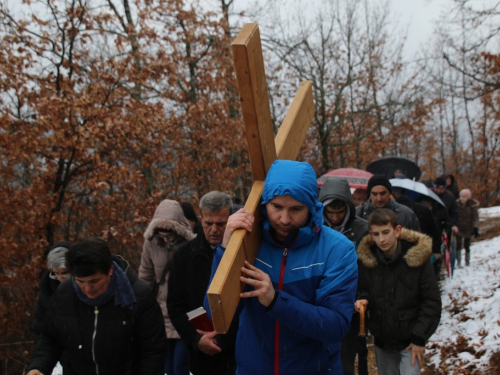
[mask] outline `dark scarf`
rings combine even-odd
[[[122,268],[113,260],[113,274],[111,278],[110,284],[106,292],[94,299],[90,299],[83,293],[73,277],[72,280],[75,291],[80,300],[90,306],[98,306],[104,303],[114,295],[115,305],[131,310],[133,309],[133,305],[136,301],[136,298],[129,280]]]

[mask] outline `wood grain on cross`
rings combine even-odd
[[[243,291],[244,285],[240,280],[241,272],[245,259],[253,264],[257,255],[261,241],[260,209],[259,204],[266,175],[275,159],[285,159],[294,160],[298,154],[314,114],[314,108],[311,85],[309,81],[302,82],[282,124],[276,137],[274,135],[266,81],[259,29],[257,24],[246,24],[232,43],[234,64],[237,76],[241,105],[244,121],[249,155],[254,183],[244,208],[253,213],[256,218],[252,233],[242,229],[234,231],[207,293],[215,330],[220,333],[227,333],[240,299],[239,295]]]

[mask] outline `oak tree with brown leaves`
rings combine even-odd
[[[12,10],[0,4],[1,67],[0,124],[0,196],[3,202],[3,216],[0,226],[0,306],[1,338],[0,357],[11,374],[26,364],[32,338],[29,328],[32,323],[40,272],[45,266],[44,253],[49,246],[60,240],[74,241],[87,236],[99,236],[108,240],[114,252],[125,256],[136,270],[139,262],[143,232],[157,205],[164,197],[196,203],[200,196],[213,189],[227,191],[244,199],[250,187],[242,125],[235,96],[235,82],[229,49],[228,14],[206,12],[202,8],[179,1],[168,2],[119,0],[96,1],[86,0],[24,1],[20,9]]]

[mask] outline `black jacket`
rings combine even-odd
[[[450,191],[446,190],[441,194],[437,194],[442,201],[445,205],[447,210],[449,222],[445,224],[448,232],[452,226],[458,226],[458,212],[456,200],[453,194]]]
[[[61,359],[61,363],[64,369],[64,375],[89,375],[93,374],[106,375],[163,375],[166,356],[166,339],[163,318],[161,311],[154,297],[145,283],[138,279],[136,274],[129,270],[126,262],[118,258],[114,258],[126,272],[137,300],[131,310],[114,305],[114,297],[96,308],[83,302],[77,297],[71,279],[61,283],[52,298],[51,312],[47,317],[31,363],[27,370],[37,369],[45,374],[50,374],[57,361]]]
[[[238,319],[234,319],[227,334],[220,334],[215,337],[223,352],[211,356],[200,351],[197,345],[201,337],[188,320],[186,313],[202,306],[209,283],[212,266],[213,251],[200,228],[196,237],[179,248],[174,254],[169,278],[167,298],[167,306],[170,318],[176,330],[188,347],[189,355],[189,369],[194,375],[205,374],[234,374],[236,366],[235,357],[235,344],[238,325]]]
[[[429,236],[432,240],[432,253],[437,254],[441,254],[441,232],[439,227],[430,208],[428,208],[425,204],[414,202],[408,197],[403,195],[397,198],[397,202],[406,206],[413,210],[417,216],[421,228],[420,232]]]
[[[388,349],[402,350],[412,343],[422,347],[436,329],[440,320],[441,312],[441,299],[440,294],[432,265],[429,259],[431,252],[431,240],[428,236],[412,231],[403,228],[399,241],[397,253],[393,259],[387,261],[382,252],[376,245],[370,236],[366,236],[361,242],[358,248],[359,278],[359,287],[358,299],[368,299],[369,328],[375,339],[375,344],[381,348]]]
[[[319,193],[318,200],[324,204],[330,201],[339,200],[345,203],[348,209],[346,215],[347,221],[341,226],[334,226],[328,219],[324,210],[323,215],[326,225],[343,234],[356,245],[369,232],[368,221],[356,216],[356,213],[351,192],[347,180],[338,179],[333,183],[328,182],[324,184]]]
[[[35,338],[35,344],[38,339],[42,331],[45,318],[50,310],[51,304],[51,299],[57,288],[60,284],[58,280],[54,280],[49,277],[50,272],[49,270],[45,270],[42,275],[40,282],[40,292],[38,297],[37,306],[35,313],[35,322],[32,330]]]
[[[37,303],[37,307],[35,313],[35,322],[32,329],[34,336],[35,345],[42,331],[45,318],[49,311],[51,306],[51,299],[53,295],[60,283],[59,281],[49,278],[50,270],[44,270],[40,279],[40,290]],[[49,252],[58,247],[69,248],[71,246],[71,242],[65,241],[58,241],[45,252],[44,257],[46,260]]]
[[[418,219],[415,214],[411,209],[392,200],[390,200],[388,204],[384,208],[390,209],[396,213],[397,217],[398,224],[406,228],[411,230],[420,231],[420,227]],[[378,207],[373,206],[370,199],[362,206],[356,207],[356,215],[368,221],[370,214]]]

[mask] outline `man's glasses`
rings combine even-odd
[[[51,270],[48,277],[54,280],[59,280],[59,279],[63,280],[63,281],[68,279],[71,277],[71,273],[69,272],[55,272]]]

